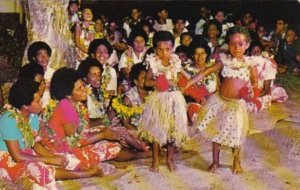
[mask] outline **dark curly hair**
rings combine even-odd
[[[75,84],[75,82],[79,80],[81,78],[80,77],[76,70],[70,68],[64,67],[59,69],[53,74],[50,85],[50,90],[51,98],[58,100],[60,100],[72,95],[72,92],[74,88]]]
[[[88,58],[83,61],[82,61],[78,67],[77,71],[80,77],[83,78],[87,77],[88,74],[91,67],[97,67],[99,68],[101,73],[103,72],[103,67],[99,62],[97,59],[93,58]]]
[[[40,74],[40,75],[44,76],[44,70],[42,66],[37,64],[31,63],[24,65],[20,70],[18,79],[24,79],[35,80],[33,79],[37,76],[36,75]]]
[[[174,44],[174,40],[175,42],[174,36],[168,31],[160,31],[156,33],[153,38],[153,46],[156,50],[158,43],[158,42],[165,41],[171,41],[173,46]]]
[[[176,54],[181,53],[186,53],[184,54],[189,55],[189,47],[183,45],[179,45],[175,50],[175,52]]]
[[[131,32],[129,36],[128,43],[130,46],[133,46],[133,43],[136,37],[140,36],[141,37],[145,40],[145,46],[148,40],[148,36],[144,30],[138,29],[136,29],[132,31]]]
[[[46,50],[50,58],[52,51],[49,45],[46,43],[42,41],[38,41],[33,43],[29,46],[29,47],[27,51],[27,55],[29,62],[35,62],[35,59],[34,59],[36,56],[38,51],[42,49]]]
[[[89,46],[88,50],[88,54],[90,57],[94,57],[91,55],[95,55],[96,51],[98,47],[98,46],[103,45],[107,48],[109,55],[111,55],[113,51],[111,44],[105,39],[96,39],[92,41]]]
[[[237,25],[233,27],[232,27],[228,30],[225,38],[225,41],[228,45],[230,39],[229,38],[233,35],[238,33],[243,34],[245,35],[246,39],[246,40],[249,44],[251,41],[251,37],[249,32],[248,29],[242,26],[237,26]]]
[[[146,71],[146,67],[143,63],[139,63],[134,65],[133,65],[130,72],[130,79],[131,83],[130,83],[132,87],[136,85],[135,84],[134,81],[137,80],[138,80],[139,75],[142,71]]]
[[[24,79],[20,79],[14,83],[11,88],[9,92],[8,102],[14,107],[21,110],[22,106],[29,106],[32,102],[34,98],[34,94],[39,91],[39,83],[32,80]]]
[[[208,32],[209,28],[211,25],[215,25],[218,32],[219,32],[217,36],[219,38],[221,36],[222,32],[222,26],[219,21],[215,20],[217,19],[212,19],[205,23],[203,30],[203,34],[205,38],[208,38]]]
[[[208,45],[208,41],[202,38],[197,38],[199,39],[196,39],[192,41],[190,46],[189,47],[189,52],[190,54],[188,55],[192,58],[194,54],[196,49],[199,48],[203,48],[205,51],[207,55],[207,58],[209,58],[211,54],[211,50]]]

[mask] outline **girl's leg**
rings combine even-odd
[[[158,156],[159,154],[159,150],[160,148],[158,143],[154,143],[153,146],[152,162],[152,166],[150,167],[150,171],[155,172],[159,172],[159,160]]]
[[[175,165],[173,157],[174,155],[175,148],[174,143],[169,143],[167,146],[167,153],[166,164],[168,167],[170,171],[174,171],[176,169],[176,165]]]
[[[119,162],[125,161],[129,161],[139,159],[144,159],[150,157],[151,154],[147,151],[146,152],[134,151],[128,149],[124,149],[124,147],[120,152],[118,156],[113,160],[117,161],[121,161]]]
[[[56,180],[66,180],[71,179],[86,178],[96,176],[100,176],[102,177],[104,175],[102,170],[96,167],[88,169],[87,170],[77,171],[63,170],[65,169],[56,168],[56,172],[55,177]]]
[[[213,148],[212,152],[213,156],[213,162],[209,168],[209,171],[214,172],[216,172],[217,168],[220,166],[219,163],[220,145],[221,146],[220,144],[213,142]]]
[[[234,174],[238,174],[243,172],[243,170],[241,166],[240,155],[241,149],[239,148],[233,148],[233,157],[234,155],[233,164],[233,172]]]
[[[133,148],[139,151],[147,151],[147,149],[145,143],[144,143],[136,137],[129,133],[125,135],[124,136],[124,140],[127,144],[128,145]]]

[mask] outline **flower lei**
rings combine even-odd
[[[9,116],[10,118],[14,118],[16,120],[17,126],[20,131],[22,135],[23,139],[22,139],[24,143],[27,148],[33,147],[34,143],[35,143],[34,139],[35,137],[34,132],[31,127],[29,121],[26,121],[24,117],[22,116],[20,111],[17,109],[8,104],[6,104],[3,109],[3,111],[2,113],[1,111],[1,116],[3,112],[8,112],[9,112]]]
[[[78,114],[80,121],[79,125],[76,132],[73,135],[69,136],[66,137],[68,144],[72,147],[80,147],[81,145],[81,134],[86,127],[87,129],[88,123],[88,111],[86,107],[80,102],[76,104],[76,111]]]
[[[146,65],[150,65],[154,75],[157,76],[161,74],[165,74],[165,75],[168,80],[172,79],[177,80],[177,73],[181,71],[181,61],[177,55],[176,54],[172,54],[169,61],[170,63],[170,65],[168,66],[164,66],[159,58],[156,54],[150,54],[146,59]]]
[[[45,108],[43,108],[42,112],[41,116],[42,114],[42,123],[43,123],[45,128],[50,136],[52,136],[54,133],[52,129],[48,127],[48,122],[54,111],[58,103],[58,101],[53,99],[50,99],[48,103]]]
[[[238,60],[237,58],[230,56],[232,55],[220,54],[220,59],[221,59],[223,64],[233,69],[246,68],[250,66],[251,64],[251,62],[246,58],[248,57],[243,57],[243,59],[242,60]]]
[[[203,84],[208,85],[208,84],[210,80],[214,80],[215,81],[217,76],[215,75],[217,74],[213,73],[212,74],[205,76],[202,80],[197,83],[198,84]],[[197,68],[193,67],[189,64],[186,64],[184,67],[185,70],[192,75],[192,77],[194,76],[199,72]],[[210,59],[206,64],[207,67],[209,67],[215,64],[215,59]]]
[[[102,74],[102,77],[101,88],[103,92],[103,97],[105,98],[109,98],[109,94],[106,89],[107,89],[107,86],[111,79],[112,78],[110,72],[110,67],[108,63],[105,63],[104,66],[104,70]]]
[[[75,134],[74,134],[70,136],[66,137],[68,144],[72,147],[79,147],[80,145],[80,135],[84,129],[88,124],[88,111],[86,107],[80,102],[76,104],[76,111],[80,120],[78,128]],[[48,122],[58,104],[58,101],[56,100],[51,99],[48,104],[43,110],[43,114],[42,119],[44,123],[44,124],[48,124]],[[53,133],[52,129],[49,128],[48,125],[45,125],[46,129],[51,133],[48,134],[52,135]]]
[[[112,106],[116,111],[120,117],[124,118],[128,118],[135,115],[140,114],[141,114],[144,108],[144,104],[142,104],[139,106],[134,105],[130,107],[126,106],[125,105],[120,102],[122,102],[121,97],[122,96],[118,96],[112,100]]]

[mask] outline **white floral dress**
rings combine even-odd
[[[244,141],[249,128],[249,105],[245,100],[241,99],[231,99],[220,96],[218,92],[210,97],[205,105],[201,108],[195,121],[193,124],[196,127],[201,131],[204,136],[216,143],[236,148],[241,146]],[[221,72],[222,77],[232,77],[240,79],[245,81],[250,84],[250,68],[252,65],[250,61],[249,57],[244,56],[244,60],[242,62],[238,61],[230,56],[225,54],[220,54],[220,60],[223,64],[223,68]]]

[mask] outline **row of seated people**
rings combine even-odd
[[[143,62],[125,66],[121,69],[126,70],[127,85],[120,83],[118,89],[118,75],[115,69],[107,63],[112,51],[110,44],[104,39],[96,39],[89,45],[89,57],[80,63],[77,70],[69,68],[62,68],[55,71],[50,81],[44,78],[51,52],[51,48],[45,42],[36,42],[31,45],[28,51],[29,63],[21,68],[18,81],[12,85],[9,95],[9,103],[2,114],[0,121],[2,162],[6,174],[6,181],[20,182],[24,179],[29,180],[35,185],[42,187],[55,184],[55,179],[71,179],[99,175],[110,172],[111,165],[102,163],[107,160],[126,161],[136,159],[146,158],[150,156],[148,143],[138,138],[137,132],[141,116],[147,97],[151,96],[151,91],[159,89],[166,89],[176,90],[178,85],[189,104],[188,113],[190,121],[194,121],[201,106],[218,90],[222,79],[217,72],[213,72],[198,80],[197,75],[210,69],[221,60],[225,60],[225,54],[214,55],[214,59],[210,59],[210,51],[207,41],[201,39],[191,44],[192,54],[193,63],[189,62],[182,62],[176,54],[170,53],[167,61],[179,67],[172,68],[155,65],[158,61],[164,59],[165,51],[172,52],[174,43],[172,36],[169,32],[158,32],[154,39],[154,51],[150,51]],[[276,65],[269,57],[257,56],[249,56],[259,73],[256,77],[260,84],[259,91],[255,91],[257,99],[248,99],[250,87],[241,90],[240,96],[249,102],[255,111],[268,108],[272,101],[284,101],[287,97],[274,92],[272,84],[276,74]],[[164,77],[157,77],[157,83],[155,88],[150,88],[147,81],[152,72],[157,73],[164,70]],[[183,71],[176,81],[168,82],[164,80],[174,75],[172,69]],[[37,169],[41,175],[37,176],[33,175],[32,169]],[[188,85],[190,77],[196,80],[193,85]],[[172,41],[166,48],[162,42],[166,41]],[[16,176],[13,171],[17,168],[21,171]],[[7,163],[11,161],[15,163],[13,168]],[[116,96],[119,90],[122,89],[121,96]],[[173,165],[169,163],[170,168],[174,170]],[[42,176],[48,180],[39,180]],[[135,39],[142,37],[138,35]],[[246,76],[237,76],[242,78]]]

